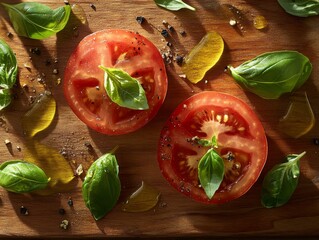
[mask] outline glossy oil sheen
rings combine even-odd
[[[141,186],[133,193],[131,195],[122,206],[122,211],[127,212],[144,212],[149,210],[155,207],[157,204],[159,200],[160,196],[160,192],[151,186],[143,182],[142,182]]]
[[[212,31],[206,34],[202,39],[190,52],[185,58],[182,68],[183,73],[184,73],[189,81],[193,83],[197,83],[203,79],[207,71],[213,67],[219,60],[223,52],[224,48],[224,43],[222,38],[219,33]]]
[[[311,106],[307,96],[306,92],[299,93],[295,93],[291,98],[291,102],[289,106],[288,110],[285,116],[280,120],[279,125],[279,129],[289,136],[294,138],[298,138],[307,133],[312,129],[315,123],[315,117]]]
[[[45,92],[41,94],[32,107],[22,118],[22,125],[25,136],[27,139],[27,143],[25,155],[25,160],[35,164],[41,168],[51,179],[46,189],[38,191],[41,194],[49,194],[62,191],[71,190],[70,182],[74,179],[74,174],[73,170],[69,164],[59,151],[43,144],[36,138],[37,134],[47,129],[51,125],[56,113],[56,102],[50,92]]]

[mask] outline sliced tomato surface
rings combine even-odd
[[[132,132],[142,127],[146,124],[155,116],[162,104],[165,98],[167,90],[167,77],[164,62],[157,48],[149,40],[137,33],[125,30],[103,30],[89,35],[82,40],[71,55],[66,66],[64,76],[64,95],[69,105],[75,114],[89,127],[99,132],[110,135],[117,135]],[[149,109],[145,110],[134,110],[122,107],[111,101],[104,88],[104,71],[99,68],[100,65],[107,67],[117,68],[126,72],[139,81],[145,91],[148,102]]]
[[[163,175],[174,188],[197,201],[209,204],[212,203],[223,203],[238,198],[248,191],[257,180],[262,170],[267,158],[268,148],[266,136],[262,125],[257,116],[247,104],[241,100],[237,98],[227,94],[210,91],[206,91],[197,94],[186,100],[177,107],[167,121],[161,132],[158,148],[158,160],[159,166]],[[215,136],[217,139],[218,147],[216,150],[223,159],[225,168],[224,178],[219,188],[215,193],[212,199],[208,198],[200,184],[198,177],[198,164],[200,160],[209,148],[200,145],[194,141],[194,137],[210,140]]]

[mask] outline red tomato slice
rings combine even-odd
[[[263,127],[257,116],[246,103],[239,99],[227,94],[210,91],[206,91],[195,95],[185,101],[178,106],[167,121],[161,133],[158,149],[158,160],[159,166],[163,175],[174,188],[197,201],[205,203],[223,203],[238,198],[248,191],[257,180],[262,170],[267,158],[268,147],[267,141]],[[224,160],[225,172],[224,178],[219,188],[215,193],[212,199],[208,198],[200,184],[198,177],[198,163],[202,156],[206,153],[209,148],[201,146],[195,143],[192,138],[197,136],[202,139],[206,139],[210,140],[216,135],[219,148],[215,149]]]
[[[140,128],[150,121],[156,114],[161,106],[165,98],[167,90],[167,77],[164,62],[157,48],[148,40],[144,37],[134,32],[123,30],[103,30],[94,33],[84,38],[76,48],[70,57],[65,70],[64,77],[64,94],[67,101],[74,113],[89,127],[99,132],[110,135],[117,135],[132,132]],[[104,88],[104,71],[99,68],[99,65],[121,69],[140,81],[145,91],[148,102],[149,109],[145,110],[134,110],[118,106],[110,100]]]

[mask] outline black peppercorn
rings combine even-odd
[[[28,215],[29,213],[27,208],[23,206],[21,206],[20,209],[20,214],[24,215]]]
[[[33,54],[40,55],[41,54],[41,50],[39,48],[35,47],[36,48],[30,48],[30,50],[29,51]]]
[[[137,15],[136,20],[139,24],[143,24],[145,20],[146,19],[142,16],[138,16]]]
[[[58,212],[59,212],[60,215],[64,215],[65,214],[65,210],[66,209],[60,208]]]
[[[96,6],[94,4],[90,4],[90,6],[95,12],[96,10]]]
[[[183,61],[184,60],[182,56],[177,55],[175,58],[175,60],[178,65],[182,65]]]
[[[72,198],[69,198],[68,200],[68,204],[71,208],[73,206],[73,202]]]
[[[165,29],[164,28],[161,32],[161,35],[166,38],[169,36],[168,31]]]
[[[173,26],[169,25],[168,26],[168,30],[172,32],[176,31],[175,30]]]

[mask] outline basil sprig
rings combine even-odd
[[[149,108],[145,92],[142,86],[138,80],[134,78],[132,78],[129,74],[124,71],[120,69],[112,68],[107,68],[103,66],[99,66],[104,72],[104,86],[107,93],[111,100],[115,103],[122,107],[137,110],[144,110]]]
[[[69,19],[71,11],[70,5],[62,6],[53,10],[47,6],[39,3],[33,2],[26,3],[12,4],[1,3],[5,8],[9,15],[10,19],[17,34],[21,36],[27,37],[33,39],[37,39],[41,40],[49,37],[64,29]]]
[[[12,50],[7,44],[6,42],[0,39],[0,111],[11,103],[11,92],[10,90],[16,82],[18,69],[17,63],[15,55]]]
[[[93,163],[90,167],[84,180],[82,187],[82,194],[85,204],[91,212],[96,221],[105,216],[116,204],[120,194],[121,189],[121,185],[119,177],[119,167],[117,163],[116,157],[111,152],[102,156]]]
[[[217,148],[217,139],[215,135],[211,140],[205,139],[201,139],[197,137],[192,138],[192,141],[199,145],[206,147],[210,147],[208,151],[205,154],[200,160],[198,166],[198,176],[200,183],[206,194],[210,200],[218,189],[223,180],[224,176],[224,162],[223,160],[216,151],[215,148]]]
[[[295,16],[302,17],[306,17],[319,15],[319,0],[278,0],[278,2],[283,9],[288,13]]]
[[[177,11],[184,8],[194,11],[196,10],[195,8],[185,3],[181,0],[154,0],[157,5],[166,9],[173,11]]]
[[[43,170],[34,164],[27,162],[19,160],[9,161],[5,162],[0,165],[0,186],[4,188],[9,191],[17,193],[27,193],[35,190],[44,189],[47,185],[50,180],[46,175]]]
[[[263,98],[268,99],[278,99],[282,94],[291,92],[299,88],[310,76],[312,69],[312,65],[307,57],[300,53],[295,51],[276,51],[262,54],[253,59],[246,62],[235,68],[231,66],[227,66],[232,76],[238,84],[249,91],[254,93]]]
[[[263,181],[261,198],[261,202],[264,207],[269,208],[278,207],[283,205],[288,202],[295,190],[298,184],[299,177],[300,173],[300,169],[299,165],[300,159],[304,156],[306,152],[299,154],[293,154],[286,156],[286,162],[279,164],[275,165],[266,175]]]

